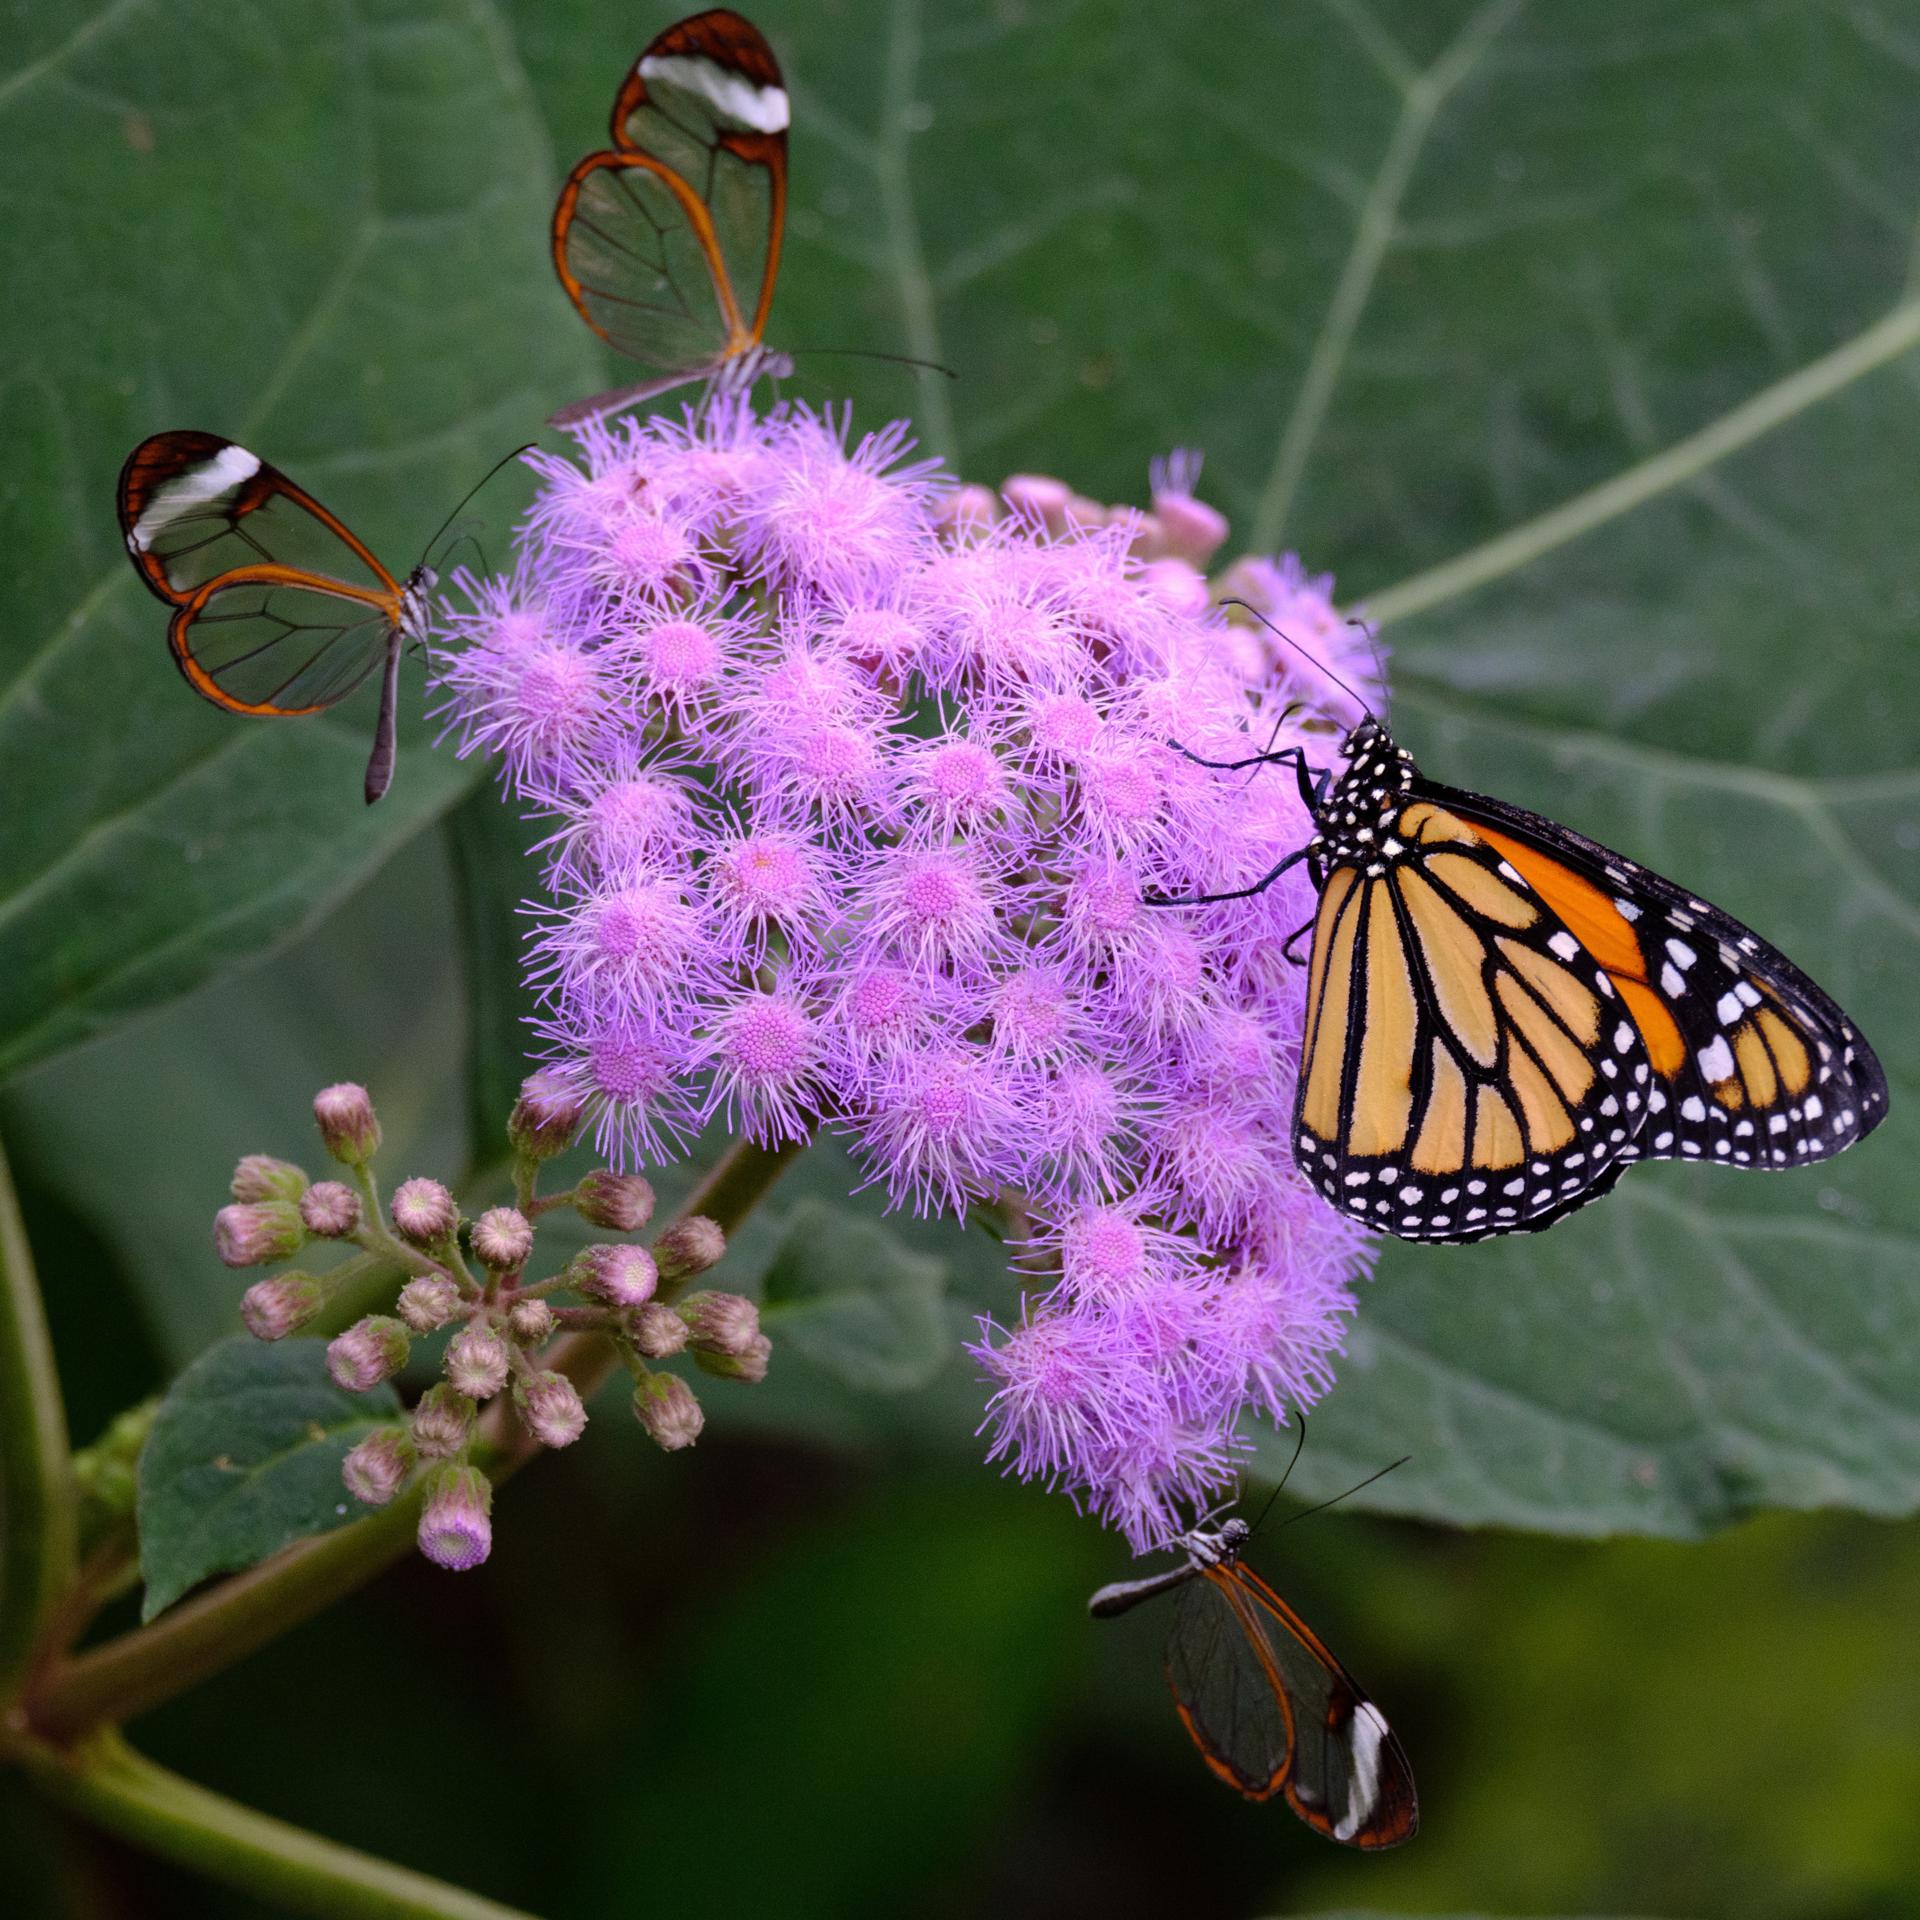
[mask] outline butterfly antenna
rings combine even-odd
[[[1306,660],[1321,674],[1350,695],[1368,717],[1378,720],[1369,703],[1350,685],[1315,655],[1286,634],[1255,607],[1243,599],[1229,596],[1215,603],[1223,607],[1239,607],[1249,613],[1280,640]]]
[[[1376,628],[1363,618],[1350,615],[1345,624],[1359,629],[1366,641],[1375,670],[1376,679],[1382,691],[1385,710],[1384,723],[1391,732],[1391,687],[1386,670],[1385,654],[1378,644]]]
[[[789,348],[783,349],[790,357],[801,354],[863,357],[942,374],[949,379],[959,378],[955,370],[944,365],[915,357],[867,349],[813,347],[802,349]]]
[[[1290,1525],[1300,1520],[1323,1511],[1346,1500],[1411,1460],[1412,1456],[1408,1455],[1400,1458],[1375,1472],[1337,1496],[1290,1516],[1282,1525]]]
[[[441,556],[442,564],[450,562],[453,556],[463,545],[471,549],[478,563],[479,574],[484,575],[492,570],[484,547],[471,526],[462,525],[456,527]]]
[[[472,500],[504,467],[534,449],[535,443],[525,443],[506,454],[493,465],[456,505],[423,548],[423,553],[429,553]]]
[[[1266,1500],[1250,1530],[1249,1537],[1257,1534],[1269,1516],[1273,1506],[1283,1491],[1299,1459],[1306,1437],[1306,1418],[1304,1414],[1296,1414],[1297,1428],[1295,1445],[1286,1468]]]

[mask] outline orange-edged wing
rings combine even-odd
[[[551,236],[555,268],[565,292],[591,328],[655,376],[634,389],[567,409],[561,421],[698,378],[721,377],[756,365],[777,277],[786,206],[789,99],[777,61],[761,33],[739,14],[720,8],[681,20],[646,46],[614,102],[610,148],[590,154],[571,171],[555,207]]]
[[[1309,976],[1305,1035],[1296,1102],[1296,1159],[1323,1197],[1351,1216],[1402,1238],[1456,1243],[1544,1227],[1609,1189],[1630,1160],[1649,1115],[1652,1078],[1646,1043],[1607,970],[1502,852],[1451,806],[1419,796],[1397,812],[1378,861],[1332,866],[1322,881]]]
[[[310,495],[253,453],[220,436],[188,429],[155,435],[132,451],[121,472],[117,506],[129,557],[152,592],[174,609],[168,639],[179,670],[198,694],[232,713],[283,718],[318,712],[346,697],[383,663],[386,668],[380,722],[367,781],[367,798],[378,798],[391,775],[394,691],[399,652],[412,622],[409,594],[350,530]]]
[[[1182,1587],[1167,1654],[1167,1678],[1182,1722],[1214,1773],[1251,1800],[1282,1796],[1304,1822],[1339,1844],[1372,1850],[1402,1844],[1418,1829],[1417,1797],[1409,1761],[1384,1717],[1318,1637],[1274,1591],[1236,1559],[1199,1569]]]
[[[1514,805],[1422,783],[1418,790],[1462,819],[1518,873],[1608,975],[1643,1036],[1653,1070],[1646,1121],[1630,1144],[1629,1157],[1701,1160],[1739,1167],[1775,1170],[1831,1158],[1876,1128],[1888,1110],[1888,1088],[1877,1057],[1844,1011],[1787,957],[1727,912],[1572,830]]]

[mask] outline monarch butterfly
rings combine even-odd
[[[1255,885],[1209,899],[1247,897],[1302,860],[1318,889],[1294,1123],[1296,1162],[1324,1198],[1341,1211],[1402,1239],[1455,1243],[1547,1227],[1608,1190],[1636,1159],[1692,1159],[1774,1171],[1831,1157],[1866,1135],[1886,1116],[1888,1087],[1874,1052],[1835,1003],[1783,955],[1727,913],[1567,827],[1516,806],[1427,781],[1379,720],[1369,715],[1344,736],[1340,770],[1313,771],[1298,747],[1229,764],[1290,764],[1313,822],[1312,838]]]
[[[1251,1800],[1266,1800],[1280,1792],[1297,1815],[1316,1831],[1342,1844],[1374,1851],[1410,1840],[1419,1822],[1411,1765],[1384,1717],[1312,1629],[1240,1559],[1251,1529],[1236,1516],[1217,1527],[1197,1526],[1175,1543],[1185,1560],[1162,1573],[1101,1587],[1088,1602],[1094,1617],[1113,1617],[1170,1588],[1180,1592],[1166,1651],[1165,1673],[1183,1724],[1213,1772]]]
[[[647,44],[614,101],[609,148],[589,153],[571,171],[556,202],[551,229],[552,256],[562,287],[586,323],[611,345],[655,371],[643,382],[565,408],[551,419],[560,426],[703,379],[741,391],[764,371],[784,378],[792,364],[761,345],[780,261],[786,205],[789,99],[776,57],[756,27],[731,9],[716,9],[682,19]]]

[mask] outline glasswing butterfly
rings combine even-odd
[[[1294,1128],[1297,1164],[1331,1206],[1405,1240],[1457,1243],[1545,1228],[1608,1191],[1632,1162],[1677,1158],[1773,1171],[1831,1158],[1871,1132],[1887,1114],[1888,1084],[1873,1051],[1841,1008],[1781,953],[1728,913],[1568,827],[1512,804],[1430,782],[1371,713],[1344,736],[1338,768],[1312,769],[1298,746],[1212,767],[1292,766],[1313,836],[1253,886],[1159,905],[1248,897],[1303,861],[1317,889]]]
[[[394,769],[398,673],[404,645],[425,638],[434,571],[423,562],[402,583],[324,506],[257,455],[211,432],[180,430],[154,435],[132,450],[118,480],[118,510],[128,554],[150,591],[173,608],[168,640],[181,674],[202,697],[232,713],[279,718],[317,713],[349,696],[377,668],[382,669],[380,707],[363,790],[370,805],[386,792]]]
[[[614,347],[652,370],[647,380],[565,408],[551,418],[559,426],[638,402],[698,379],[726,391],[745,390],[763,371],[785,377],[792,363],[762,346],[780,259],[786,206],[789,97],[774,52],[754,25],[730,9],[717,9],[684,18],[645,47],[613,103],[610,147],[588,154],[570,173],[556,202],[551,229],[552,256],[562,287],[585,322]]]
[[[1236,1516],[1216,1527],[1197,1525],[1174,1544],[1184,1561],[1160,1573],[1101,1587],[1088,1602],[1093,1617],[1112,1618],[1159,1594],[1177,1590],[1177,1606],[1166,1649],[1165,1672],[1180,1719],[1213,1773],[1253,1801],[1280,1796],[1315,1831],[1343,1845],[1375,1851],[1412,1839],[1419,1821],[1411,1764],[1382,1714],[1309,1626],[1241,1560],[1251,1529]]]

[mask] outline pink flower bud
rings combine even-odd
[[[655,1192],[648,1181],[639,1175],[623,1175],[604,1169],[587,1174],[575,1189],[575,1205],[582,1218],[599,1229],[623,1233],[638,1233],[649,1224],[655,1209]]]
[[[1229,523],[1223,514],[1194,496],[1202,465],[1198,455],[1186,449],[1152,465],[1153,509],[1160,526],[1160,551],[1203,570],[1228,536]]]
[[[538,1348],[552,1336],[556,1323],[552,1308],[542,1298],[519,1301],[508,1315],[508,1328],[514,1340],[529,1348]]]
[[[705,1290],[688,1297],[678,1308],[695,1349],[725,1354],[743,1354],[760,1333],[757,1305],[741,1295]]]
[[[328,1153],[342,1164],[363,1168],[378,1151],[381,1140],[380,1126],[367,1089],[354,1083],[340,1083],[323,1089],[314,1099],[314,1115]]]
[[[1006,478],[1000,489],[1001,497],[1017,515],[1056,534],[1065,528],[1068,504],[1073,497],[1072,490],[1065,482],[1050,476],[1027,474],[1017,474]]]
[[[384,1506],[394,1498],[414,1468],[417,1457],[411,1441],[395,1427],[381,1427],[360,1441],[343,1457],[342,1482],[354,1498],[370,1506]]]
[[[447,1379],[456,1391],[474,1400],[489,1400],[505,1386],[509,1369],[509,1352],[505,1343],[490,1327],[470,1326],[454,1335],[447,1348],[445,1366]]]
[[[432,1460],[456,1458],[465,1452],[476,1416],[474,1403],[445,1381],[428,1389],[414,1409],[410,1423],[411,1438],[421,1457]]]
[[[523,1084],[508,1123],[508,1138],[518,1156],[540,1163],[561,1154],[572,1142],[584,1118],[584,1103],[565,1077],[551,1069],[536,1070]]]
[[[220,1209],[214,1223],[214,1245],[218,1258],[230,1268],[240,1268],[288,1258],[304,1244],[306,1234],[297,1206],[289,1200],[234,1203]]]
[[[474,1224],[470,1238],[475,1257],[490,1270],[504,1272],[520,1268],[530,1255],[533,1244],[533,1229],[527,1218],[514,1207],[497,1207],[485,1211]]]
[[[390,1205],[394,1229],[401,1238],[418,1247],[428,1247],[448,1241],[457,1229],[458,1212],[451,1193],[439,1182],[426,1178],[412,1178],[403,1182],[394,1192]]]
[[[632,1341],[640,1353],[650,1358],[666,1358],[686,1348],[689,1336],[685,1322],[673,1308],[656,1301],[643,1306],[632,1319]]]
[[[936,516],[936,524],[944,530],[963,536],[989,528],[1000,518],[1000,501],[991,489],[978,483],[965,483],[949,492],[944,498]]]
[[[231,1198],[238,1203],[276,1200],[298,1201],[308,1185],[308,1176],[297,1166],[267,1155],[247,1155],[237,1163],[230,1185]]]
[[[1162,553],[1198,568],[1204,568],[1228,536],[1229,524],[1225,516],[1207,503],[1179,496],[1159,495],[1155,502],[1155,517],[1159,523]]]
[[[243,1294],[240,1310],[244,1325],[257,1340],[272,1341],[286,1337],[310,1321],[324,1303],[327,1289],[319,1278],[303,1272],[289,1272],[257,1282]]]
[[[346,1392],[365,1392],[397,1372],[405,1365],[410,1349],[407,1330],[399,1321],[387,1316],[369,1316],[356,1323],[328,1344],[327,1368],[335,1383]]]
[[[757,1334],[739,1350],[722,1352],[709,1349],[695,1349],[696,1364],[705,1372],[715,1377],[730,1379],[747,1384],[758,1384],[765,1379],[770,1361],[771,1341],[765,1334]]]
[[[564,1375],[549,1371],[534,1374],[530,1379],[515,1383],[514,1398],[528,1432],[540,1445],[554,1449],[568,1446],[580,1437],[588,1416],[575,1387]]]
[[[652,1252],[663,1282],[671,1283],[686,1279],[706,1271],[718,1263],[726,1252],[726,1237],[717,1222],[703,1216],[691,1216],[671,1224],[653,1243]]]
[[[659,1275],[654,1258],[644,1249],[628,1244],[590,1246],[577,1257],[573,1267],[573,1283],[580,1293],[618,1310],[639,1308],[651,1300],[657,1288]]]
[[[635,1416],[652,1439],[664,1450],[675,1451],[695,1444],[704,1424],[704,1414],[690,1386],[673,1374],[650,1374],[637,1383],[633,1403]]]
[[[1166,557],[1163,530],[1156,514],[1129,509],[1125,509],[1125,524],[1129,531],[1128,552],[1143,561]]]
[[[438,1471],[420,1516],[417,1538],[421,1553],[438,1565],[452,1571],[467,1571],[487,1560],[491,1549],[491,1485],[484,1474],[469,1466],[444,1466]]]
[[[1148,562],[1140,571],[1140,582],[1176,613],[1195,618],[1206,611],[1211,602],[1205,578],[1184,559],[1167,558]]]
[[[350,1235],[358,1228],[361,1218],[361,1203],[355,1191],[344,1183],[325,1180],[312,1186],[299,1199],[300,1216],[308,1232],[321,1238],[341,1238]]]
[[[442,1273],[412,1278],[401,1290],[395,1307],[399,1315],[414,1332],[422,1334],[433,1332],[453,1318],[460,1305],[460,1290],[451,1278]]]

